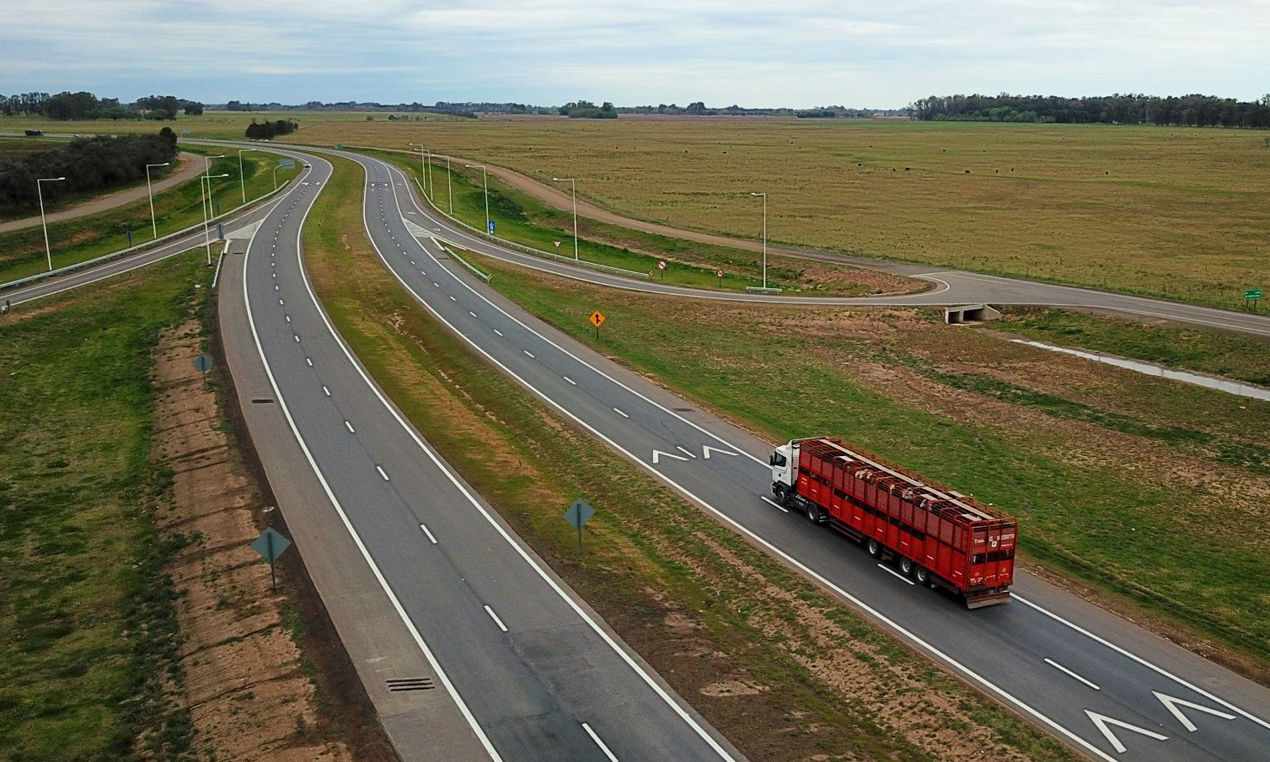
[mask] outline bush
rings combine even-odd
[[[177,154],[175,133],[167,127],[158,134],[76,139],[63,147],[0,161],[0,209],[33,208],[38,206],[37,178],[66,177],[64,182],[48,183],[43,186],[45,203],[66,196],[100,191],[145,178],[145,165],[171,162]]]

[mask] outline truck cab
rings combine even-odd
[[[785,504],[794,492],[798,459],[798,440],[794,440],[786,444],[778,446],[769,458],[769,462],[772,472],[772,487],[773,493],[779,503]]]

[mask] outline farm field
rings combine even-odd
[[[621,214],[683,228],[757,240],[761,234],[761,210],[751,191],[769,192],[769,241],[888,259],[1063,282],[1234,308],[1243,307],[1243,289],[1270,286],[1266,259],[1270,246],[1270,140],[1256,131],[1118,126],[1028,125],[827,120],[622,118],[615,121],[542,118],[388,122],[377,114],[374,122],[303,120],[295,142],[405,148],[408,142],[422,143],[435,152],[507,167],[549,184],[552,177],[577,177],[579,196]]]

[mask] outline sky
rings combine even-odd
[[[481,101],[555,105],[580,99],[626,106],[703,101],[708,105],[899,108],[928,95],[1017,93],[1074,96],[1133,92],[1164,96],[1199,93],[1250,101],[1270,92],[1270,0],[1048,0],[876,0],[872,2],[809,0],[289,0],[0,0],[0,93],[86,91],[128,102],[153,93],[218,104],[231,100],[296,104],[312,100],[419,103]]]

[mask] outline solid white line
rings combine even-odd
[[[683,453],[691,458],[696,459],[697,456],[692,452],[686,449],[681,446],[676,446],[676,448]]]
[[[508,632],[508,629],[495,613],[489,605],[485,605],[484,608],[489,615],[500,629],[504,633]]]
[[[577,386],[576,382],[567,376],[563,376],[562,378],[567,382],[572,385]]]
[[[612,409],[620,415],[625,418],[629,419],[630,417],[628,414],[617,408],[613,407]]]
[[[319,305],[319,311],[332,335],[372,391],[418,446],[485,519],[539,576],[592,630],[665,704],[723,759],[734,762],[734,758],[677,702],[598,623],[532,558],[524,547],[498,522],[463,484],[446,464],[426,445],[418,434],[393,406],[355,360],[350,350],[340,337]],[[533,388],[469,338],[459,332],[434,309],[420,298],[389,264],[389,269],[402,285],[440,322],[514,379],[529,388]],[[597,434],[594,430],[562,407],[548,399],[547,401],[567,416]],[[318,304],[306,274],[301,267],[302,277],[314,303]],[[387,260],[371,238],[371,243],[386,266]],[[363,205],[363,226],[369,231]],[[498,760],[496,753],[490,745],[487,750]],[[644,466],[655,473],[650,466]]]
[[[1270,723],[1206,691],[1111,642],[1016,594],[1012,594],[1012,598],[1063,624],[1108,648],[1189,689],[1235,712],[1261,726],[1270,729]]]
[[[790,513],[789,509],[765,496],[760,496],[761,500],[777,508],[783,512]]]
[[[527,350],[522,350],[524,354],[532,359],[535,358],[533,354]]]
[[[421,530],[425,533],[432,544],[437,544],[437,540],[428,528],[424,524],[420,524]]]
[[[1100,687],[1082,676],[1067,668],[1047,657],[1043,660],[1051,666],[1091,688],[1096,691],[1100,691]]]
[[[587,723],[583,722],[581,725],[585,731],[606,756],[609,762],[619,762],[618,759],[596,733]]]
[[[389,481],[389,477],[381,466],[376,465],[376,469],[382,477],[384,481]]]
[[[350,433],[355,433],[355,431],[353,427],[349,421],[345,419],[344,423],[346,427]]]
[[[892,575],[911,586],[915,584],[914,582],[896,571],[878,562],[877,567]]]
[[[730,526],[818,583],[865,612],[903,638],[929,653],[935,658],[1020,710],[1095,757],[1108,762],[1114,762],[1114,758],[1073,732],[947,654],[792,556],[645,462],[518,375],[448,321],[416,294],[417,300],[450,330],[506,374],[602,441]],[[657,690],[662,697],[720,755],[732,759],[729,755],[648,676],[604,634],[605,639]],[[580,363],[659,408],[666,409],[579,359]],[[474,294],[532,333],[555,345],[469,287]],[[670,412],[666,411],[719,441],[731,445],[722,438]],[[395,277],[408,291],[411,287],[389,266]],[[739,449],[734,448],[766,467],[767,463]],[[557,346],[563,352],[573,357],[568,351]],[[388,263],[380,252],[381,260]]]
[[[259,337],[252,314],[247,284],[248,261],[251,247],[249,243],[243,266],[243,290],[248,320],[259,355],[276,397],[296,440],[328,497],[348,532],[405,626],[463,715],[493,762],[501,762],[501,758],[451,681],[436,659],[373,559],[351,522],[314,458],[298,428],[273,374]],[[315,193],[301,221],[301,229],[317,196]],[[310,287],[309,293],[315,305],[319,305]],[[308,282],[301,265],[301,272],[307,288]],[[297,232],[297,251],[300,243],[300,233]]]

